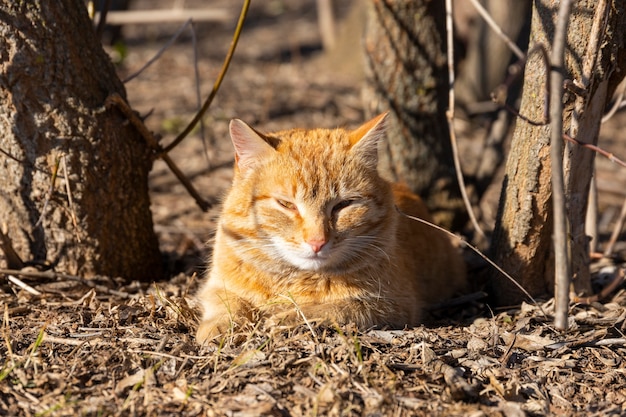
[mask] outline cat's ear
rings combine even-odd
[[[352,145],[352,150],[350,151],[360,154],[367,162],[376,166],[378,159],[378,143],[383,140],[386,134],[386,123],[388,112],[385,112],[373,118],[356,129],[351,132],[349,137]]]
[[[276,150],[264,139],[263,135],[252,128],[240,119],[232,119],[229,125],[229,129],[232,142],[235,149],[235,159],[237,168],[242,171],[252,167],[256,164]]]

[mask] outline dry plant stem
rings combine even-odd
[[[188,19],[181,27],[168,41],[159,51],[139,69],[130,75],[121,82],[126,83],[135,78],[160,58],[163,53],[177,40],[187,27],[191,24],[192,20]]]
[[[485,255],[477,248],[470,244],[462,238],[439,226],[425,220],[405,213],[396,207],[396,210],[402,215],[410,219],[427,225],[445,233],[462,244],[468,247],[480,257],[492,266],[506,278],[512,282],[519,290],[525,294],[528,298],[542,313],[547,318],[547,315],[539,304],[526,289],[525,289],[510,275]]]
[[[517,57],[521,60],[525,59],[525,55],[510,38],[506,35],[481,4],[478,0],[470,0],[471,3],[485,21],[492,29],[506,44]]]
[[[192,19],[196,22],[225,22],[229,20],[229,11],[221,8],[190,8],[173,7],[164,9],[143,9],[139,10],[109,11],[107,15],[107,23],[113,25],[161,24],[174,23],[178,24],[187,20]],[[95,19],[99,19],[99,12],[94,14]],[[181,0],[177,3],[183,3]]]
[[[598,234],[598,194],[596,177],[595,175],[591,178],[585,222],[585,233],[590,237],[589,248],[591,253],[596,253],[599,239]]]
[[[193,63],[195,82],[195,87],[196,99],[198,111],[200,111],[202,104],[201,90],[200,83],[200,74],[198,66],[199,57],[197,40],[196,33],[193,23],[191,23],[191,31],[193,54]],[[205,124],[203,119],[201,117],[200,122],[200,134],[204,148],[205,154],[208,155],[206,147],[205,138],[206,137],[205,130]]]
[[[55,186],[59,168],[60,164],[60,158],[55,159],[55,163],[52,174],[50,186],[46,195],[43,207],[41,211],[41,215],[35,225],[35,227],[39,227],[43,221],[50,199],[54,191]]]
[[[34,295],[38,296],[42,294],[41,292],[37,290],[20,280],[16,277],[12,275],[8,275],[8,280],[19,287],[31,294]]]
[[[549,124],[549,105],[550,83],[550,77],[546,77],[546,90],[544,98],[545,105],[544,107],[544,119],[541,121],[537,121],[530,119],[522,114],[516,109],[507,104],[505,99],[501,99],[497,93],[500,90],[507,90],[518,76],[523,73],[522,69],[524,68],[530,56],[535,53],[540,53],[541,56],[546,67],[546,74],[550,73],[550,60],[547,51],[543,45],[537,45],[532,48],[524,58],[514,64],[517,68],[505,81],[492,95],[492,100],[496,103],[524,121],[534,126],[543,126]]]
[[[485,237],[485,233],[480,226],[476,218],[470,201],[467,195],[465,184],[460,163],[459,154],[454,126],[454,109],[455,103],[454,84],[455,80],[454,65],[453,32],[453,11],[452,0],[446,0],[446,23],[447,45],[448,77],[449,75],[449,109],[445,112],[449,127],[451,147],[452,151],[457,179],[462,198],[471,221],[476,231],[480,236]]]
[[[318,24],[323,47],[327,51],[331,50],[336,45],[336,25],[333,10],[333,0],[317,0],[317,4]]]
[[[106,98],[106,106],[114,105],[120,110],[139,132],[146,141],[157,157],[159,157],[167,164],[170,169],[203,211],[206,211],[212,207],[212,203],[204,199],[195,189],[191,183],[173,161],[166,153],[161,152],[161,148],[153,134],[148,130],[143,122],[133,111],[125,100],[118,94],[113,94]]]
[[[624,102],[624,98],[626,94],[626,82],[622,82],[620,88],[618,95],[615,100],[613,105],[609,111],[604,115],[602,119],[602,123],[604,123],[614,116],[614,114],[623,106]]]
[[[77,276],[60,273],[52,271],[21,270],[14,269],[0,269],[0,274],[22,276],[34,278],[59,279],[63,279],[65,280],[79,282],[91,288],[116,296],[124,298],[129,298],[130,294],[120,291],[110,289],[102,285],[99,285],[87,279]]]
[[[604,252],[604,257],[610,257],[613,253],[614,247],[620,235],[626,221],[626,199],[623,204],[619,219],[616,223],[611,236]]]
[[[612,162],[617,164],[625,168],[626,168],[626,162],[623,160],[617,157],[613,154],[604,150],[597,146],[589,143],[582,142],[577,139],[570,136],[564,133],[563,135],[563,139],[568,142],[576,144],[580,146],[591,150],[603,156],[604,156]]]
[[[8,267],[14,269],[22,269],[25,265],[13,247],[13,245],[10,238],[3,232],[2,228],[0,228],[0,249],[4,252],[6,262]]]
[[[194,117],[187,127],[176,137],[172,143],[164,148],[161,152],[161,154],[165,154],[169,152],[181,142],[193,129],[203,116],[210,106],[219,89],[230,64],[236,48],[250,4],[250,0],[245,0],[238,21],[231,43],[230,47],[212,90],[198,113]]]
[[[555,327],[560,330],[566,330],[568,326],[569,294],[571,269],[569,255],[568,234],[568,221],[566,216],[562,160],[563,156],[562,140],[563,122],[563,106],[562,101],[564,72],[564,55],[571,4],[571,0],[563,0],[560,5],[557,18],[554,42],[552,46],[551,61],[550,115],[551,135],[550,145],[551,167],[552,196],[554,223],[553,238],[555,261]]]
[[[563,132],[562,139],[588,149],[605,157],[610,161],[626,168],[626,162],[622,159],[609,152],[604,150],[596,145],[580,141]],[[529,124],[536,126],[542,126],[547,124],[549,121],[546,117],[546,121],[534,121],[521,114],[518,110],[504,103],[498,103],[501,105],[513,114]],[[494,101],[498,102],[495,97]]]
[[[606,298],[621,285],[624,281],[626,270],[625,268],[618,268],[615,273],[613,280],[605,287],[599,293],[589,297],[574,297],[574,302],[582,304],[591,304],[602,300]]]
[[[605,46],[609,16],[614,9],[609,1],[598,0],[592,9],[588,39],[580,59],[580,73],[572,76],[574,84],[584,91],[584,95],[577,95],[573,104],[568,135],[581,141],[595,143],[600,127],[600,120],[606,106],[609,80],[607,76],[599,76],[598,65],[605,55],[601,51]],[[593,172],[595,155],[568,142],[563,156],[563,168],[566,202],[571,238],[571,266],[573,274],[573,292],[587,294],[591,293],[589,262],[589,246],[584,224],[590,180]]]
[[[66,158],[65,153],[61,159],[62,164],[64,173],[66,190],[70,212],[71,217],[73,225],[78,231],[78,225],[75,212],[70,184]],[[80,236],[77,235],[77,242],[81,242]]]
[[[99,18],[96,30],[96,33],[100,39],[104,31],[106,25],[107,15],[109,11],[111,6],[112,0],[104,0],[104,2],[100,2],[102,7],[100,8]]]

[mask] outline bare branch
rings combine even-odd
[[[510,106],[506,102],[506,93],[514,80],[521,75],[529,57],[536,53],[540,54],[546,68],[545,74],[550,74],[550,61],[547,51],[543,45],[539,44],[530,49],[527,56],[515,63],[511,68],[514,68],[503,84],[498,87],[491,96],[493,101],[509,111],[526,122],[534,126],[543,126],[549,124],[550,120],[549,115],[549,100],[550,102],[549,92],[551,88],[550,77],[546,77],[546,92],[544,98],[544,121],[534,121],[523,115],[517,110]]]
[[[70,213],[72,222],[76,230],[78,230],[78,225],[74,207],[72,193],[70,185],[69,175],[66,160],[65,154],[63,154],[61,158],[64,173],[66,190],[69,208]],[[80,236],[77,233],[76,237],[78,242],[81,242]]]
[[[626,199],[623,204],[622,209],[620,215],[614,227],[613,231],[605,249],[604,254],[605,257],[609,257],[612,255],[614,247],[620,235],[626,221]]]
[[[604,156],[612,162],[626,168],[626,162],[623,160],[617,157],[612,153],[608,152],[597,146],[592,144],[583,142],[564,133],[562,137],[565,140],[569,142],[574,143],[580,146],[591,150],[603,156]]]
[[[624,103],[624,98],[626,94],[626,82],[622,82],[619,88],[619,92],[610,110],[604,115],[602,119],[602,123],[604,123],[610,119],[620,108],[624,106],[625,102]]]
[[[459,154],[454,125],[454,113],[455,101],[454,84],[455,80],[454,65],[453,30],[452,16],[453,12],[452,0],[446,0],[446,22],[447,44],[448,75],[449,77],[449,96],[448,109],[446,112],[446,116],[448,123],[450,135],[450,139],[453,157],[457,179],[464,204],[474,228],[480,236],[485,237],[485,233],[480,226],[476,218],[470,201],[467,195],[465,184],[460,163]]]
[[[589,297],[575,297],[574,300],[577,303],[585,304],[589,305],[595,302],[601,301],[607,297],[621,285],[624,281],[626,269],[624,268],[618,268],[615,272],[613,280],[606,286],[599,293]]]
[[[564,189],[563,168],[563,143],[561,138],[563,133],[563,106],[562,101],[564,73],[564,56],[571,5],[571,0],[563,0],[560,5],[557,17],[554,41],[552,46],[551,61],[550,116],[551,136],[550,145],[551,167],[552,193],[554,224],[553,240],[555,257],[555,327],[560,330],[566,330],[568,326],[569,293],[571,269],[568,246],[568,222],[566,214]]]
[[[8,280],[12,283],[16,285],[29,293],[33,295],[38,296],[42,294],[41,292],[35,289],[29,285],[20,280],[16,277],[13,275],[8,275]]]
[[[236,48],[250,4],[250,0],[245,0],[243,5],[230,47],[212,90],[202,107],[185,129],[175,138],[173,142],[164,148],[161,153],[166,154],[179,144],[193,129],[206,112],[210,106],[219,89],[230,64]]]
[[[175,22],[185,21],[191,19],[198,21],[204,21],[223,22],[228,20],[229,14],[227,10],[215,8],[209,9],[193,9],[171,8],[169,9],[162,9],[152,10],[146,9],[142,10],[108,11],[106,19],[108,24],[116,25],[139,24],[149,24]],[[100,12],[94,14],[95,19],[99,19]]]
[[[542,314],[547,318],[547,315],[537,301],[532,296],[521,284],[494,262],[485,255],[477,248],[470,244],[462,238],[439,226],[423,219],[413,216],[403,212],[396,206],[396,211],[407,218],[422,223],[442,232],[465,245],[493,267],[516,286],[523,293],[524,293],[533,304],[538,307]]]
[[[470,1],[474,7],[485,21],[494,31],[507,45],[516,56],[521,60],[525,59],[525,55],[517,46],[502,30],[498,24],[494,21],[490,15],[479,2],[478,0],[470,0]]]
[[[181,27],[161,48],[157,53],[140,68],[136,71],[124,79],[122,82],[126,83],[137,77],[139,75],[146,69],[159,59],[166,50],[173,45],[173,44],[181,35],[187,27],[191,25],[192,21],[190,17]]]
[[[0,248],[5,255],[5,259],[9,268],[20,269],[24,267],[24,263],[13,247],[11,240],[6,233],[8,232],[1,230],[7,226],[5,224],[0,226]]]
[[[120,291],[111,289],[103,285],[97,284],[91,280],[78,276],[60,273],[55,272],[51,270],[45,271],[40,271],[31,268],[22,270],[14,269],[0,269],[0,274],[8,275],[22,276],[34,278],[59,279],[70,281],[78,282],[96,290],[112,295],[123,298],[130,298],[130,294]]]
[[[105,106],[115,105],[125,116],[138,131],[153,151],[156,156],[161,158],[166,163],[170,169],[187,190],[189,194],[193,197],[200,208],[205,211],[212,207],[213,203],[203,198],[195,189],[191,183],[168,155],[162,152],[162,149],[154,136],[147,128],[140,118],[138,117],[129,105],[119,94],[115,93],[106,98]]]

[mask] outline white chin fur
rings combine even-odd
[[[330,253],[331,247],[324,248],[317,254],[313,251],[305,244],[297,248],[279,239],[274,239],[273,242],[276,254],[289,263],[299,269],[311,271],[317,271],[329,266],[332,262],[332,258]]]

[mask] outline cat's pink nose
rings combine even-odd
[[[326,245],[327,241],[325,239],[321,238],[314,238],[316,239],[311,239],[307,240],[307,244],[311,247],[314,252],[317,253],[321,251],[324,245]]]

